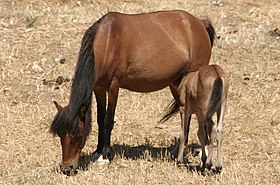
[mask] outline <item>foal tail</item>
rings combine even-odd
[[[208,33],[210,39],[211,45],[211,47],[213,47],[215,38],[216,38],[216,33],[214,28],[210,21],[207,19],[202,21],[204,22],[205,25],[206,29],[206,30]]]
[[[217,108],[221,105],[222,101],[223,89],[223,80],[218,76],[215,80],[213,84],[212,90],[210,98],[206,111],[206,120],[211,119],[214,114],[217,110]]]
[[[161,123],[165,122],[171,118],[172,117],[176,115],[179,111],[179,106],[180,108],[179,101],[178,103],[175,99],[166,107],[164,116],[162,117],[160,121]]]

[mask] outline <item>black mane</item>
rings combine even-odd
[[[70,101],[67,106],[57,113],[52,123],[50,128],[50,132],[54,135],[61,133],[70,133],[76,137],[79,133],[78,119],[80,119],[84,122],[85,130],[85,136],[87,137],[91,131],[91,125],[92,109],[91,111],[92,103],[92,93],[94,85],[93,83],[94,79],[94,58],[93,45],[95,36],[101,21],[104,17],[104,16],[96,22],[87,30],[82,39],[81,46],[79,53],[78,61],[76,65],[75,73],[71,89]],[[83,118],[81,112],[82,108],[87,112]]]

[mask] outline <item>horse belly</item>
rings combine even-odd
[[[169,83],[164,83],[161,81],[158,82],[154,81],[148,82],[150,81],[139,79],[135,79],[133,80],[128,80],[124,83],[122,83],[121,82],[120,87],[131,91],[138,92],[151,92],[161,90],[171,84]]]
[[[125,76],[119,80],[121,87],[132,91],[141,92],[150,92],[159,90],[165,88],[173,83],[188,70],[188,64],[186,59],[180,59],[173,56],[173,60],[166,58],[168,59],[147,60],[143,60],[135,62],[129,66]]]

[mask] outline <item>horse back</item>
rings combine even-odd
[[[211,43],[205,27],[205,23],[201,20],[184,11],[163,11],[159,12],[132,15],[113,12],[106,14],[99,26],[94,43],[95,62],[96,72],[97,84],[105,81],[110,82],[112,78],[117,78],[121,87],[135,91],[151,91],[158,90],[167,86],[190,71],[196,71],[201,66],[208,65],[211,53]]]

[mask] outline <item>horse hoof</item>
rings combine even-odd
[[[98,159],[96,161],[97,164],[100,165],[109,165],[110,163],[111,162],[107,159],[105,159],[104,160],[103,155],[100,155]]]
[[[103,154],[96,152],[95,151],[91,157],[91,160],[95,162],[96,161],[101,157],[99,156],[103,156],[101,155]]]
[[[105,147],[103,150],[102,154],[103,154],[104,159],[109,159],[107,160],[112,161],[114,157],[114,153],[112,147]]]

